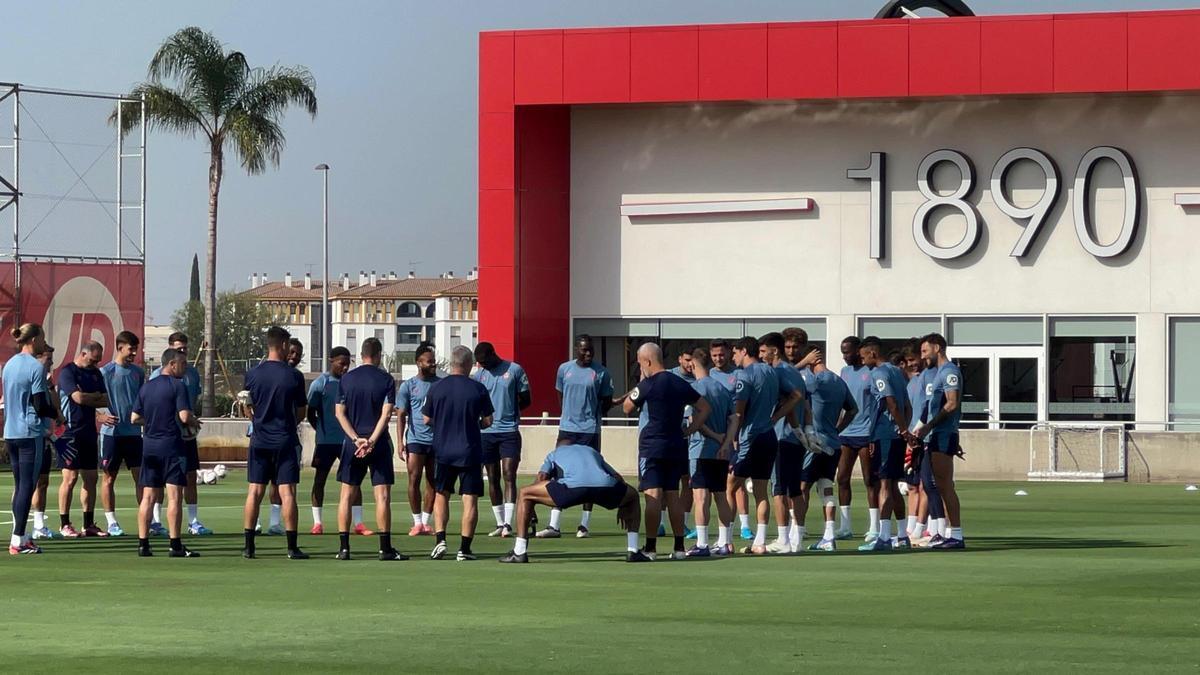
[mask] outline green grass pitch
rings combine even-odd
[[[965,483],[961,487],[968,551],[865,554],[850,552],[629,565],[619,561],[625,544],[610,512],[596,511],[593,539],[533,540],[530,565],[499,565],[495,560],[512,542],[478,537],[479,562],[430,561],[432,538],[403,536],[411,522],[403,495],[395,496],[398,547],[413,560],[387,564],[374,559],[378,539],[354,537],[358,560],[336,562],[337,535],[300,537],[312,561],[286,561],[281,537],[260,537],[258,560],[241,560],[242,473],[233,471],[221,484],[201,487],[201,516],[218,535],[187,540],[204,557],[188,560],[166,558],[166,540],[155,540],[156,558],[136,558],[136,537],[48,542],[43,556],[6,557],[0,565],[0,598],[6,619],[0,652],[5,672],[401,671],[406,672],[665,672],[681,670],[764,672],[873,670],[970,672],[1193,671],[1200,667],[1200,495],[1178,485]],[[128,478],[123,476],[122,525],[135,529]],[[336,484],[330,483],[325,514],[327,526],[334,520]],[[301,531],[311,526],[306,485],[302,485]],[[480,520],[483,533],[494,523],[485,499]],[[579,511],[564,514],[564,532],[574,531]],[[11,494],[11,475],[0,473],[0,494]]]

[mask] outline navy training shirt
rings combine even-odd
[[[385,403],[394,405],[396,385],[393,376],[374,365],[362,365],[344,374],[341,378],[337,403],[346,406],[346,414],[356,434],[367,439],[373,432],[379,420]],[[390,445],[390,434],[384,433],[379,440]]]
[[[137,414],[143,418],[143,435],[144,453],[159,456],[170,456],[179,454],[183,448],[181,425],[178,415],[180,411],[191,410],[190,397],[183,380],[173,377],[159,377],[151,380],[142,386],[132,412]]]
[[[487,389],[482,384],[464,375],[451,375],[436,382],[430,389],[420,414],[430,417],[433,431],[433,452],[436,462],[461,467],[479,466],[482,462],[482,448],[480,418],[494,414],[492,402]]]
[[[77,391],[85,394],[106,393],[103,375],[99,368],[83,368],[71,362],[61,368],[58,377],[58,389],[60,400],[60,407],[66,422],[66,436],[78,439],[97,439],[96,416],[96,408],[82,405],[75,402],[70,396]]]
[[[646,420],[639,433],[639,457],[686,460],[688,456],[688,439],[684,436],[681,421],[685,416],[685,408],[700,399],[701,395],[683,378],[668,371],[662,371],[642,380],[629,395],[635,406],[641,410]]]
[[[253,410],[251,441],[257,448],[294,448],[298,443],[296,410],[307,405],[307,399],[302,374],[284,362],[265,360],[246,373],[244,386],[250,393]]]

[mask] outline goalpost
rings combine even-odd
[[[1127,433],[1124,425],[1115,423],[1051,422],[1038,424],[1030,430],[1030,458],[1029,479],[1037,481],[1069,481],[1097,482],[1126,479]],[[1046,433],[1045,445],[1040,442],[1040,433]]]

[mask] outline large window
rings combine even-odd
[[[1094,421],[1113,422],[1132,421],[1134,414],[1133,376],[1135,364],[1135,320],[1131,317],[1059,317],[1050,319],[1049,364],[1049,403],[1048,414],[1051,421]]]
[[[420,343],[422,334],[420,325],[399,325],[397,328],[397,341],[398,345],[409,345],[414,346]]]
[[[418,318],[422,316],[422,311],[419,304],[411,302],[407,302],[400,305],[397,310],[397,317],[416,317]]]
[[[1200,360],[1196,356],[1200,343],[1200,317],[1180,317],[1170,319],[1169,330],[1169,399],[1168,403],[1169,421],[1173,423],[1172,429],[1193,431],[1200,430]]]
[[[356,329],[347,329],[346,336],[346,346],[353,356],[358,354],[357,335]]]
[[[942,331],[941,320],[937,317],[881,317],[879,318],[859,318],[858,323],[858,337],[876,336],[881,340],[885,357],[891,352],[899,349],[912,338],[919,338],[931,333]],[[840,350],[841,340],[847,336],[838,336],[837,350]],[[839,356],[835,354],[828,359],[835,359]],[[839,359],[833,362],[840,363]]]

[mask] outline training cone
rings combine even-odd
[[[1185,490],[1188,491],[1196,491],[1200,490],[1195,484],[1186,486]]]
[[[1024,490],[1020,490],[1016,491],[1014,496],[1028,496],[1028,493]]]

